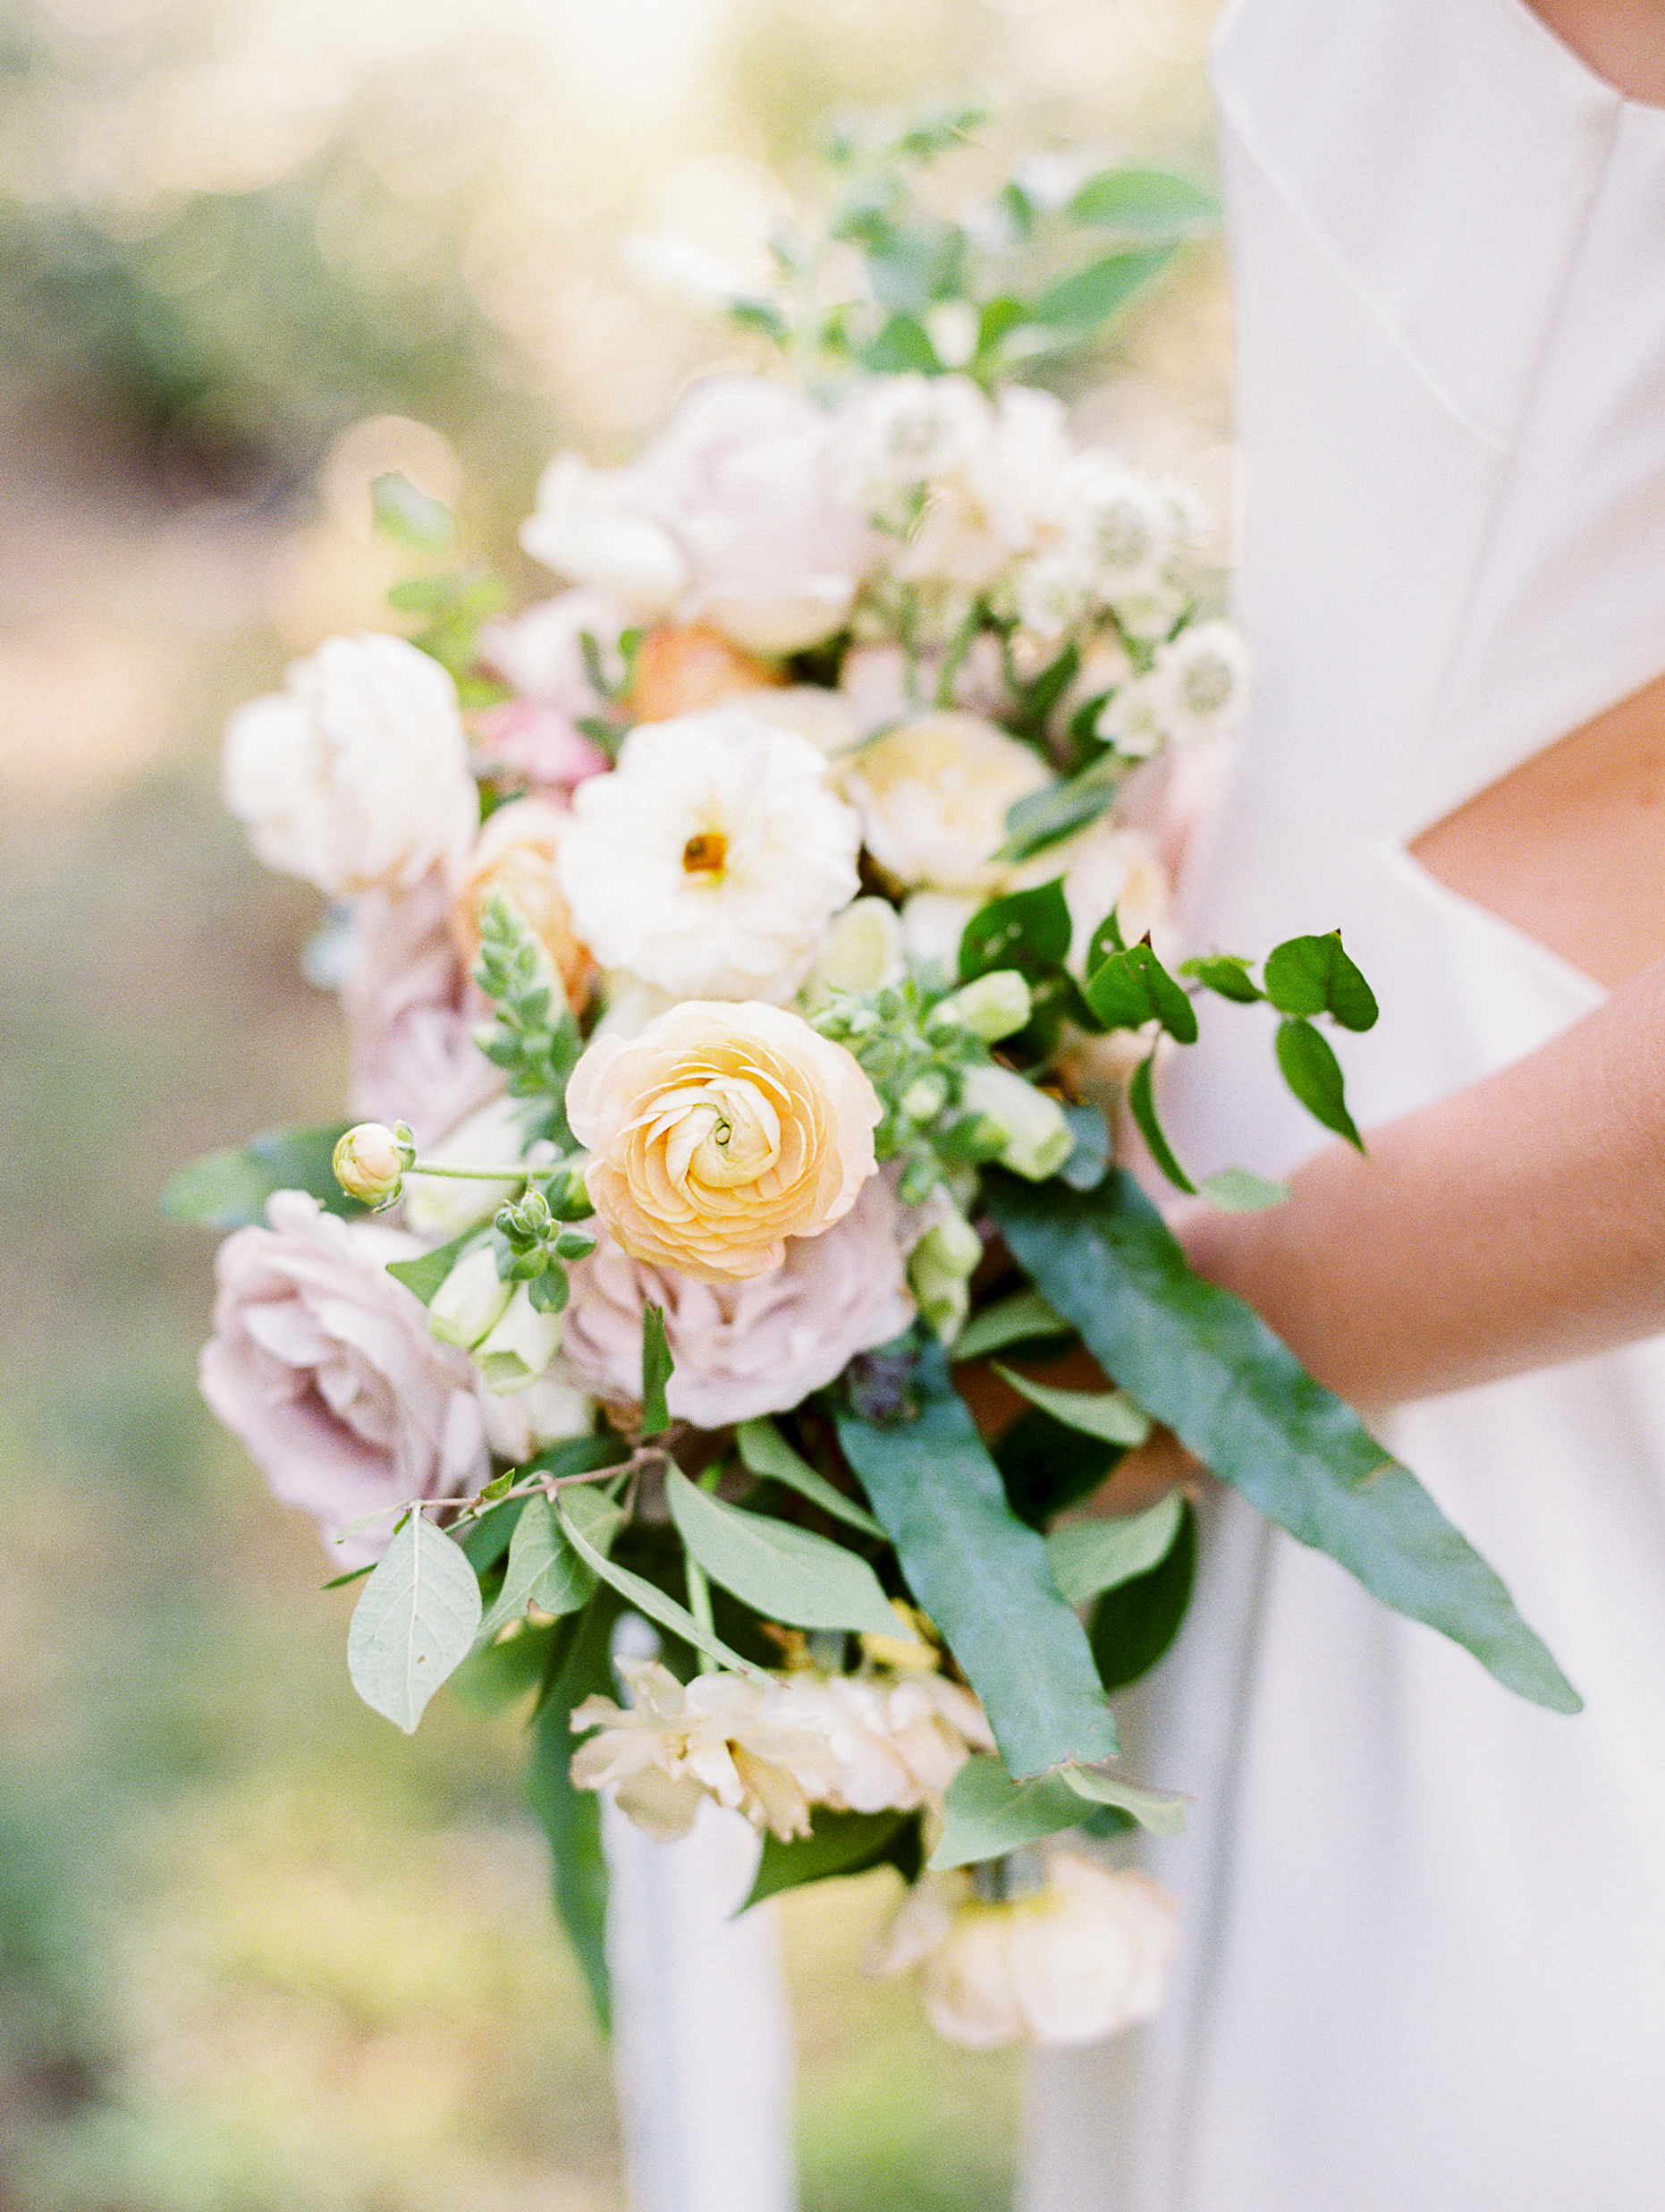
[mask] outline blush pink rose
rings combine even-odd
[[[376,1223],[348,1223],[324,1212],[315,1198],[292,1191],[275,1193],[266,1209],[270,1227],[245,1227],[226,1239],[218,1254],[215,1333],[200,1357],[199,1385],[209,1407],[245,1446],[280,1499],[313,1515],[332,1557],[349,1567],[376,1559],[386,1547],[396,1515],[336,1545],[338,1531],[365,1515],[407,1501],[469,1494],[489,1478],[491,1460],[475,1372],[465,1354],[432,1338],[421,1301],[386,1272],[386,1263],[420,1252],[418,1241]]]
[[[479,771],[503,780],[526,784],[539,797],[565,797],[581,782],[609,768],[609,758],[557,709],[528,699],[513,699],[486,710],[475,719],[476,746]]]
[[[450,927],[452,897],[445,877],[435,871],[406,897],[371,894],[354,904],[342,995],[353,1060],[350,1110],[354,1116],[385,1123],[409,1122],[420,1147],[437,1143],[468,1115],[502,1092],[503,1079],[478,1049],[473,1031],[489,1014],[489,1005],[472,983],[458,954]]]
[[[781,1266],[740,1283],[708,1284],[634,1260],[606,1237],[591,1259],[575,1267],[562,1349],[570,1369],[595,1394],[621,1406],[640,1401],[643,1309],[649,1302],[663,1306],[674,1369],[667,1392],[672,1415],[707,1429],[790,1408],[836,1377],[853,1356],[900,1334],[914,1318],[901,1249],[903,1212],[882,1178],[867,1182],[849,1215],[817,1237],[789,1239]]]
[[[595,640],[605,682],[614,685],[623,678],[620,638],[637,618],[617,599],[597,590],[577,588],[535,605],[518,615],[488,623],[481,631],[480,646],[485,657],[522,698],[554,709],[571,722],[599,714],[607,702],[595,686],[582,642],[586,633]]]

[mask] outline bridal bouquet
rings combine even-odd
[[[1197,1038],[1199,1013],[1263,1020],[1289,1085],[1325,1126],[1357,1142],[1328,1030],[1367,1029],[1377,1008],[1334,934],[1177,962],[1163,936],[1163,872],[1131,812],[1164,753],[1230,726],[1246,683],[1242,644],[1199,599],[1193,497],[1071,437],[1061,403],[982,361],[875,366],[849,346],[838,380],[724,375],[695,384],[635,461],[607,470],[565,453],[546,472],[521,542],[562,588],[514,614],[491,577],[435,567],[455,527],[414,485],[385,479],[377,510],[427,565],[392,596],[421,632],[334,640],[231,721],[225,791],[266,863],[310,879],[334,903],[325,942],[352,1039],[354,1126],[266,1136],[183,1173],[173,1210],[228,1227],[202,1389],[286,1500],[311,1513],[358,1597],[347,1663],[368,1703],[409,1731],[442,1682],[526,1707],[559,1905],[604,2015],[598,1792],[660,1837],[686,1834],[706,1797],[744,1813],[764,1838],[754,1895],[887,1864],[909,1885],[883,1964],[917,1969],[934,2024],[965,2043],[1092,2040],[1154,2009],[1175,1934],[1171,1902],[1098,1848],[1120,1829],[1178,1826],[1183,1802],[1123,1769],[1109,1700],[1172,1640],[1190,1595],[1195,1528],[1183,1496],[1120,1520],[1073,1512],[1159,1421],[1278,1524],[1333,1555],[1384,1601],[1465,1642],[1506,1685],[1553,1707],[1576,1701],[1498,1581],[1418,1486],[1238,1302],[1196,1278],[1111,1144],[1116,1107],[1171,1183],[1193,1188],[1157,1117],[1156,1068]],[[1202,1186],[1222,1206],[1275,1204],[1278,1188],[1236,1169]],[[653,1624],[659,1657],[613,1659],[622,1615]]]

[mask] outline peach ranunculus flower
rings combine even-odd
[[[621,1407],[640,1403],[644,1308],[650,1301],[662,1309],[674,1368],[666,1393],[671,1415],[708,1430],[788,1409],[838,1376],[853,1357],[898,1335],[914,1318],[901,1238],[902,1211],[883,1178],[875,1176],[865,1184],[849,1213],[819,1236],[790,1238],[781,1266],[737,1283],[712,1284],[635,1260],[605,1235],[592,1258],[574,1265],[562,1346],[570,1369],[598,1398]]]
[[[695,1000],[672,1007],[633,1038],[597,1038],[575,1069],[567,1090],[567,1114],[574,1133],[594,1156],[586,1173],[589,1196],[619,1244],[633,1257],[713,1284],[740,1281],[782,1264],[788,1238],[815,1236],[847,1215],[875,1166],[873,1133],[883,1111],[872,1085],[851,1055],[789,1011],[762,1004]]]
[[[480,945],[479,917],[487,899],[499,892],[511,897],[560,976],[569,1004],[580,1009],[596,966],[574,931],[570,911],[556,874],[556,854],[570,818],[566,811],[541,799],[527,797],[501,807],[490,817],[458,873],[449,926],[461,959],[471,973]]]

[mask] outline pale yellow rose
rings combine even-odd
[[[849,756],[843,780],[844,793],[861,815],[866,846],[892,884],[905,889],[924,886],[942,891],[985,892],[999,887],[1003,870],[993,857],[1006,838],[1006,813],[1012,803],[1048,785],[1054,778],[1039,755],[997,726],[971,714],[942,710],[903,724]]]
[[[603,1037],[594,1041],[570,1078],[565,1103],[573,1133],[594,1154],[586,1174],[590,1197],[619,1244],[634,1258],[710,1283],[740,1281],[782,1265],[788,1238],[815,1236],[847,1214],[875,1166],[873,1131],[883,1111],[870,1082],[846,1048],[823,1038],[797,1014],[765,1004],[690,1001],[669,1010],[632,1039]]]

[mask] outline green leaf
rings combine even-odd
[[[365,1702],[408,1733],[413,1733],[432,1694],[469,1654],[483,1611],[474,1570],[458,1546],[418,1512],[413,1512],[393,1538],[365,1588],[353,1614],[348,1639],[348,1665],[352,1684]]]
[[[404,548],[426,555],[438,555],[451,550],[456,541],[456,522],[449,508],[399,471],[376,475],[370,487],[374,526],[380,535]]]
[[[490,1643],[509,1622],[524,1617],[534,1605],[544,1614],[558,1616],[582,1609],[595,1592],[596,1578],[563,1537],[548,1496],[535,1493],[528,1501],[512,1535],[503,1588],[483,1616],[474,1641],[478,1649]],[[599,1549],[607,1550],[612,1540],[604,1524],[586,1531]],[[626,1517],[620,1505],[606,1504],[614,1534]]]
[[[1097,1106],[1087,1104],[1064,1105],[1063,1111],[1076,1140],[1075,1148],[1058,1172],[1062,1180],[1075,1190],[1085,1191],[1095,1188],[1107,1170],[1112,1156],[1111,1132],[1104,1113]]]
[[[1275,1036],[1276,1058],[1289,1089],[1321,1124],[1344,1138],[1362,1153],[1366,1148],[1346,1105],[1343,1073],[1329,1041],[1306,1019],[1287,1016],[1280,1024]]]
[[[837,1416],[841,1445],[896,1548],[913,1596],[942,1633],[985,1709],[992,1729],[1014,1772],[1027,1777],[1069,1759],[1090,1760],[1115,1755],[1117,1739],[1080,1623],[1058,1592],[1041,1538],[1015,1516],[1007,1501],[1001,1476],[952,1383],[942,1348],[931,1342],[920,1349],[912,1387],[918,1411],[912,1420],[880,1428],[843,1410]]]
[[[1147,1572],[1165,1557],[1174,1543],[1183,1517],[1184,1503],[1179,1493],[1171,1493],[1145,1512],[1120,1518],[1101,1517],[1068,1524],[1052,1531],[1045,1540],[1061,1594],[1072,1605],[1082,1605],[1104,1592]]]
[[[1114,906],[1095,928],[1089,938],[1085,970],[1088,974],[1094,971],[1112,953],[1125,953],[1128,948],[1120,928],[1118,910]]]
[[[221,1231],[265,1223],[266,1201],[276,1190],[299,1189],[321,1200],[326,1211],[348,1218],[362,1216],[366,1208],[346,1197],[335,1178],[332,1164],[334,1150],[347,1124],[266,1131],[242,1146],[210,1153],[179,1170],[165,1185],[159,1201],[161,1212],[173,1219]]]
[[[1344,950],[1339,930],[1325,935],[1299,936],[1282,943],[1268,956],[1264,968],[1264,992],[1280,1013],[1306,1017],[1328,1013],[1342,1028],[1359,1032],[1369,1030],[1378,1020],[1379,1006],[1366,979]]]
[[[1035,322],[1077,334],[1090,332],[1106,321],[1169,263],[1175,250],[1171,243],[1152,248],[1111,255],[1065,276],[1047,287],[1031,307],[1030,318]]]
[[[649,1436],[662,1433],[672,1425],[664,1392],[674,1368],[666,1336],[663,1309],[649,1303],[644,1310],[642,1363],[643,1432]]]
[[[464,1231],[446,1243],[410,1260],[388,1262],[385,1270],[417,1295],[425,1306],[430,1304],[458,1260],[490,1233],[484,1226],[475,1225]]]
[[[1210,990],[1234,1003],[1246,1004],[1258,1003],[1264,995],[1247,974],[1247,962],[1232,955],[1197,956],[1182,963],[1179,973],[1195,978]]]
[[[601,1806],[598,1792],[575,1789],[570,1776],[575,1742],[570,1725],[570,1709],[587,1695],[615,1692],[609,1658],[610,1634],[618,1609],[610,1600],[597,1600],[584,1617],[578,1638],[551,1696],[536,1716],[527,1785],[529,1802],[550,1842],[553,1891],[556,1908],[582,1971],[602,2032],[611,2029],[611,1990],[604,1941],[608,1877],[601,1841]]]
[[[953,1777],[945,1794],[943,1832],[927,1864],[935,1872],[998,1856],[1082,1823],[1082,1801],[1055,1771],[1021,1782],[1014,1781],[998,1757],[980,1752],[970,1757]]]
[[[1128,1082],[1128,1098],[1129,1108],[1155,1164],[1169,1182],[1182,1191],[1194,1194],[1196,1187],[1185,1172],[1171,1147],[1157,1114],[1153,1091],[1154,1053],[1139,1063]]]
[[[647,1580],[610,1560],[575,1522],[570,1496],[562,1496],[556,1509],[562,1530],[579,1555],[597,1578],[614,1589],[647,1619],[731,1669],[757,1679],[763,1673],[697,1621],[691,1613]]]
[[[1106,1805],[1128,1813],[1141,1826],[1157,1834],[1174,1835],[1184,1829],[1187,1803],[1182,1796],[1134,1783],[1106,1764],[1064,1767],[1060,1777],[1078,1798],[1097,1805]]]
[[[1136,168],[1121,168],[1101,173],[1082,184],[1063,211],[1074,224],[1129,234],[1168,238],[1189,233],[1217,223],[1220,211],[1215,199],[1188,180],[1168,173]]]
[[[1008,1296],[971,1318],[954,1343],[953,1354],[956,1364],[981,1358],[1012,1344],[1074,1335],[1070,1326],[1055,1314],[1038,1292],[1030,1288]]]
[[[765,1835],[756,1877],[741,1911],[784,1891],[822,1880],[854,1876],[883,1865],[896,1865],[907,1882],[916,1880],[924,1857],[918,1813],[888,1810],[872,1813],[841,1811],[817,1806],[810,1835],[784,1843],[771,1834]]]
[[[1122,1390],[1099,1393],[1052,1387],[1028,1379],[998,1362],[993,1362],[993,1369],[1022,1396],[1067,1427],[1111,1444],[1130,1449],[1145,1443],[1152,1430],[1151,1420]]]
[[[1047,977],[1063,966],[1069,951],[1072,926],[1061,877],[1037,887],[997,898],[977,911],[967,923],[959,946],[959,980],[962,985],[988,973],[1012,968],[1032,982]]]
[[[872,375],[917,373],[934,375],[940,373],[942,367],[925,328],[915,317],[901,312],[890,315],[875,337],[861,352],[861,365]]]
[[[1084,993],[1091,1008],[1108,1029],[1137,1029],[1155,1019],[1179,1044],[1194,1044],[1198,1035],[1196,1013],[1187,992],[1171,977],[1148,944],[1140,942],[1119,953],[1112,952],[1088,973]]]
[[[1241,1166],[1230,1166],[1204,1179],[1198,1187],[1201,1193],[1223,1212],[1247,1213],[1266,1210],[1284,1202],[1290,1195],[1286,1184],[1263,1177]]]
[[[997,1437],[992,1448],[1011,1508],[1027,1526],[1042,1530],[1055,1514],[1095,1492],[1124,1456],[1123,1447],[1110,1445],[1067,1427],[1039,1408],[1032,1408],[1016,1418]]]
[[[729,1506],[699,1489],[674,1467],[666,1475],[666,1495],[673,1521],[687,1547],[712,1580],[770,1620],[811,1629],[840,1629],[891,1636],[896,1633],[896,1617],[870,1565],[844,1546],[769,1516]]]
[[[1393,1461],[1345,1404],[1314,1382],[1245,1303],[1196,1276],[1155,1211],[1124,1171],[1117,1171],[1088,1197],[1001,1174],[987,1177],[985,1196],[1013,1255],[1056,1310],[1072,1321],[1100,1363],[1220,1478],[1298,1540],[1332,1555],[1382,1602],[1465,1645],[1503,1684],[1552,1710],[1576,1712],[1581,1704],[1543,1644],[1517,1614],[1501,1581],[1449,1522],[1409,1470]]]
[[[1107,1692],[1113,1692],[1140,1679],[1162,1657],[1179,1632],[1189,1604],[1195,1579],[1196,1551],[1196,1515],[1187,1504],[1180,1512],[1174,1542],[1162,1557],[1142,1572],[1106,1590],[1095,1605],[1087,1631],[1100,1676]]]
[[[736,1432],[736,1442],[743,1465],[756,1476],[782,1484],[849,1527],[875,1538],[886,1540],[883,1530],[869,1513],[838,1490],[803,1459],[782,1437],[773,1420],[763,1418],[741,1423]]]
[[[1011,804],[1005,816],[1006,839],[994,856],[997,860],[1015,864],[1030,858],[1098,819],[1114,802],[1123,774],[1119,767],[1112,771],[1097,763],[1069,780],[1024,796]]]

